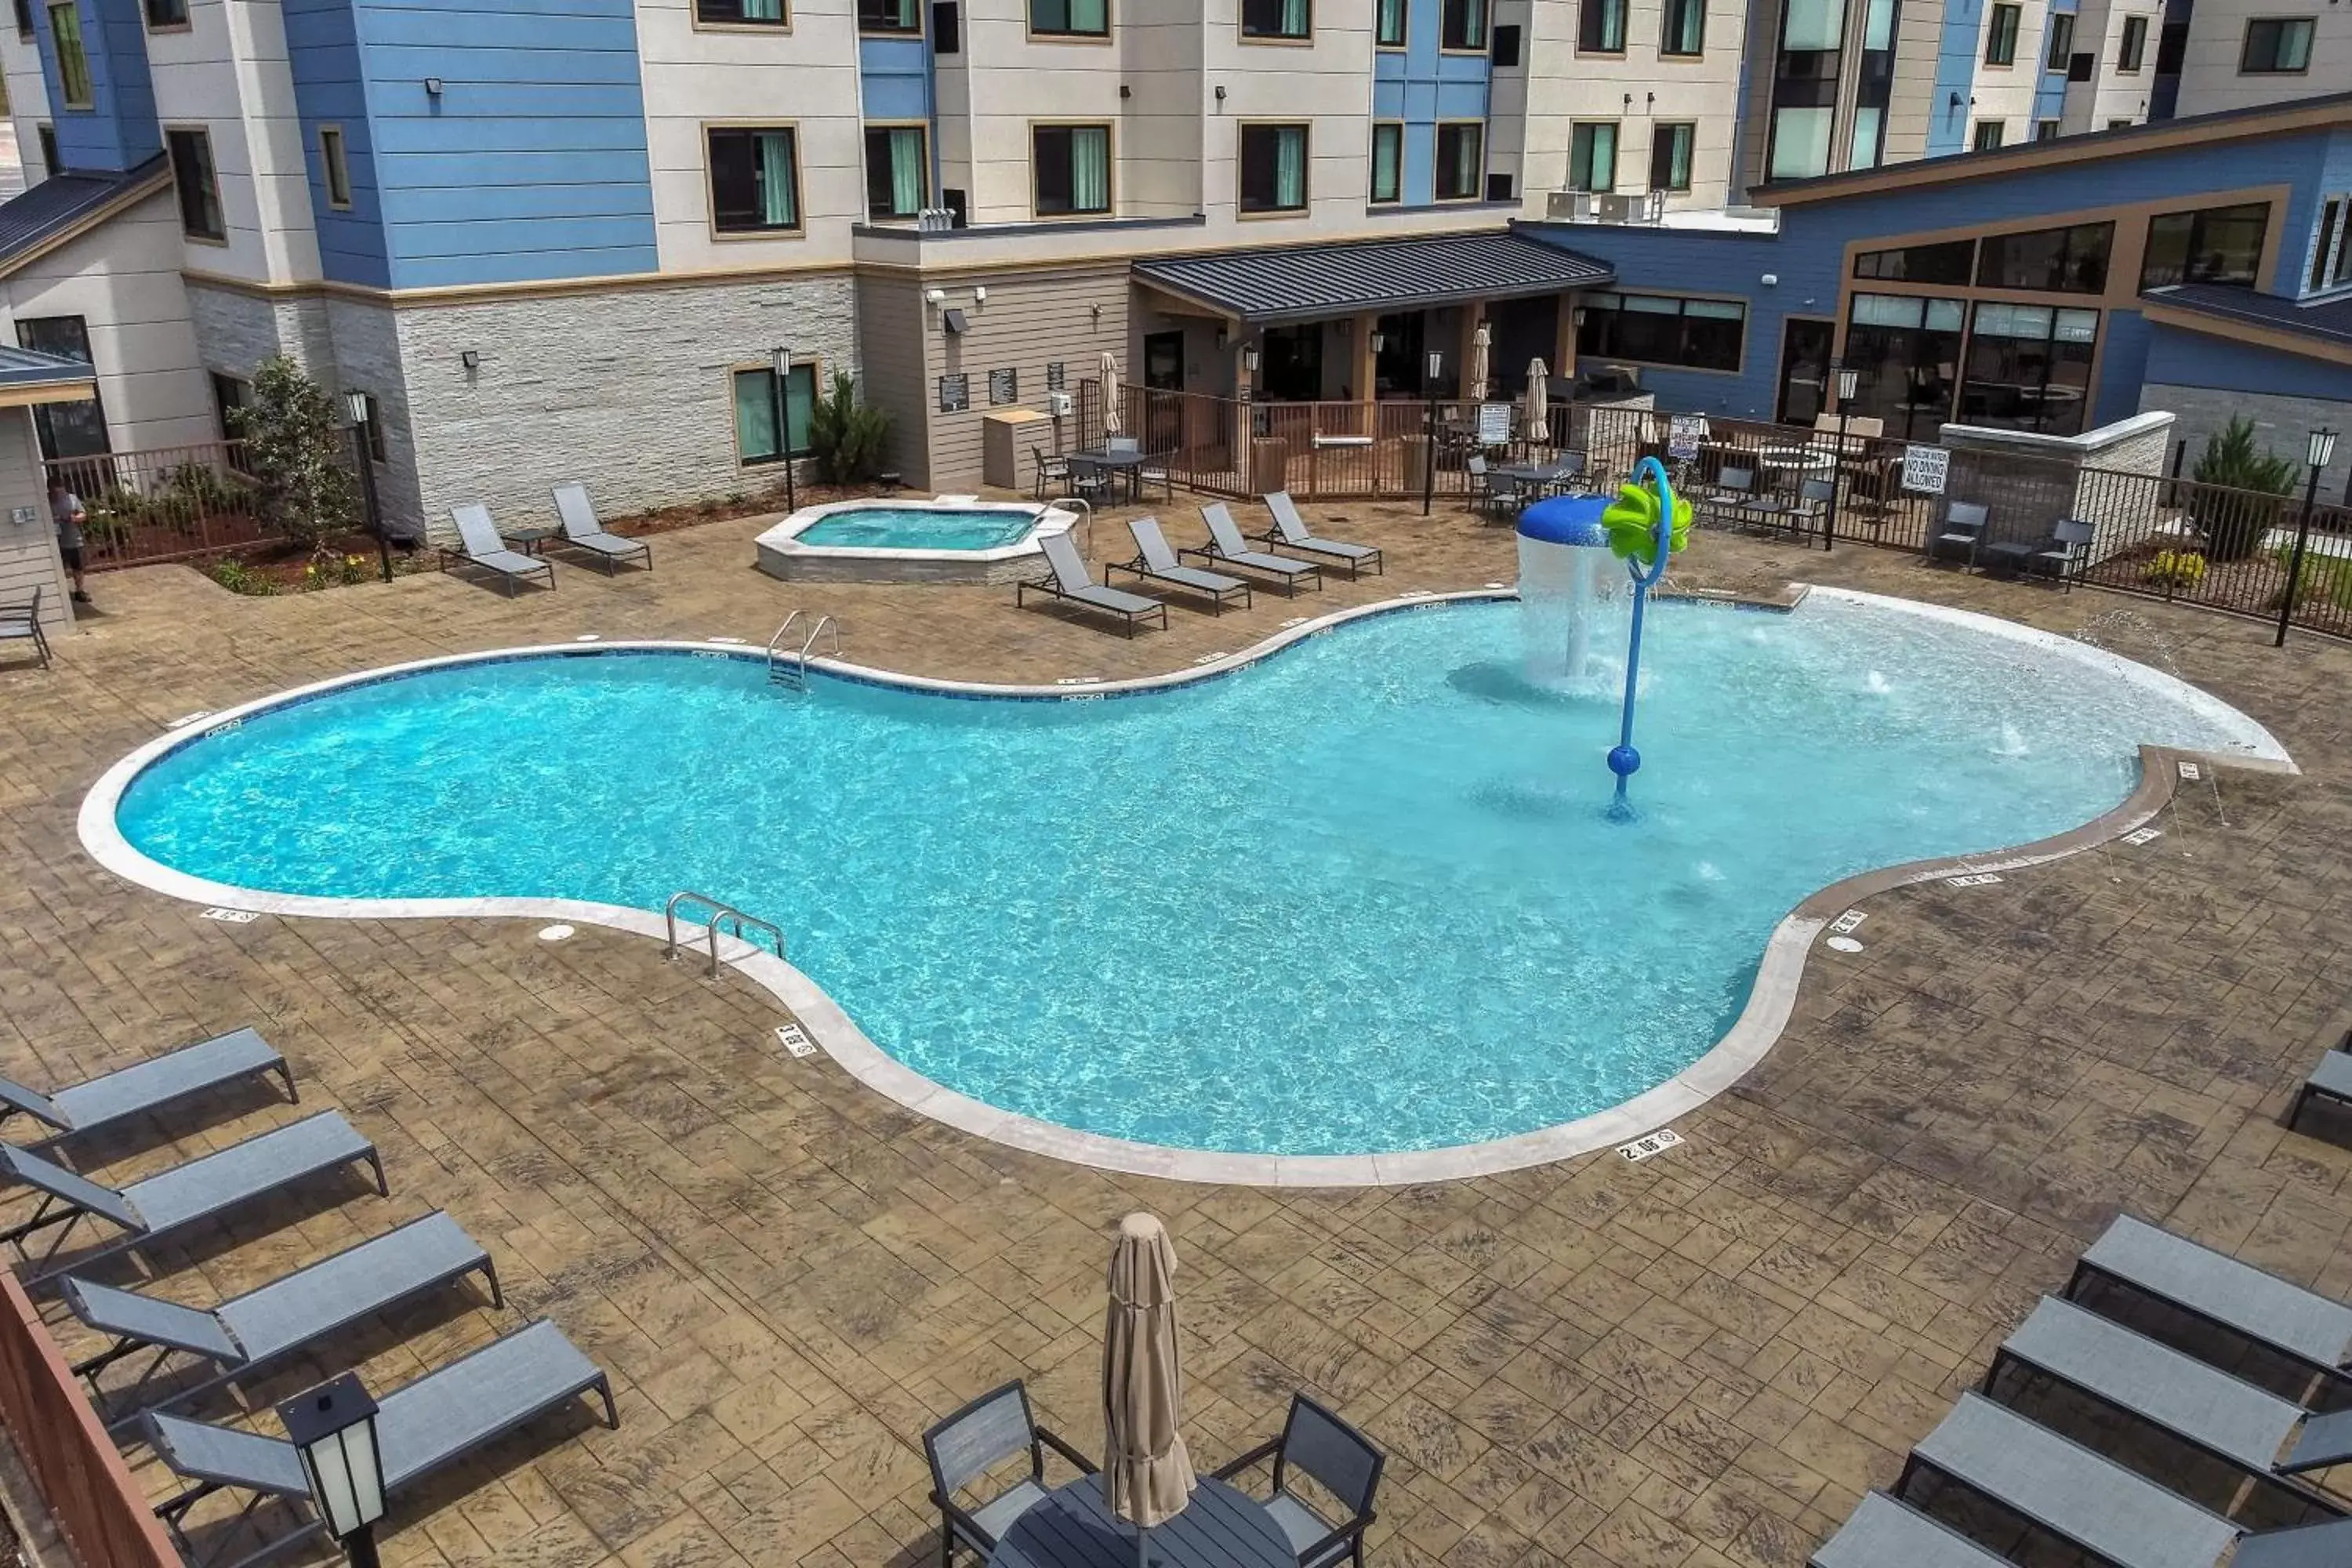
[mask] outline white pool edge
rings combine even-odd
[[[1978,613],[1840,588],[1812,587],[1809,592],[1944,620],[2077,658],[2243,729],[2242,752],[2198,753],[2144,747],[2142,784],[2122,804],[2084,826],[2032,845],[1864,871],[1818,890],[1780,921],[1768,938],[1745,1007],[1717,1045],[1663,1083],[1602,1111],[1526,1134],[1432,1150],[1338,1156],[1268,1155],[1188,1150],[1088,1133],[987,1105],[923,1076],[880,1049],[818,984],[776,952],[722,936],[719,960],[770,994],[855,1080],[910,1110],[992,1142],[1106,1171],[1190,1182],[1285,1187],[1364,1187],[1469,1179],[1560,1161],[1626,1142],[1696,1110],[1730,1088],[1764,1058],[1788,1025],[1812,943],[1832,916],[1823,910],[1885,889],[1953,875],[2021,868],[2067,857],[2144,826],[2169,799],[2178,773],[2152,763],[2173,756],[2260,771],[2299,772],[2283,746],[2253,719],[2179,678],[2071,638]],[[666,942],[665,920],[652,911],[582,900],[523,898],[357,900],[260,891],[190,876],[149,858],[121,835],[115,815],[131,782],[162,755],[259,712],[334,690],[438,668],[504,659],[617,651],[683,651],[740,659],[762,657],[740,644],[658,638],[527,646],[413,660],[313,682],[223,710],[166,731],[111,764],[82,799],[76,826],[83,847],[103,868],[136,886],[196,904],[267,914],[331,919],[511,919],[589,924]],[[1516,597],[1508,589],[1441,594],[1419,592],[1308,618],[1244,649],[1186,670],[1132,679],[1073,685],[1008,685],[917,677],[827,658],[810,660],[815,670],[907,690],[1080,700],[1179,687],[1241,668],[1348,622],[1421,606]],[[687,946],[680,961],[703,963],[706,947]]]
[[[878,500],[867,498],[802,508],[755,537],[754,546],[782,555],[832,560],[873,559],[894,562],[989,564],[1042,553],[1041,540],[1047,535],[1066,533],[1078,522],[1078,514],[1058,505],[1034,502],[950,501],[936,500]],[[887,509],[899,510],[984,511],[1021,512],[1033,518],[1031,528],[1010,544],[973,551],[885,546],[814,544],[803,542],[799,536],[813,526],[842,512]]]

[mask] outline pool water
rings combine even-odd
[[[803,544],[840,548],[983,551],[1016,544],[1036,526],[1041,513],[1034,509],[962,509],[877,506],[844,509],[818,521],[794,536]]]
[[[168,755],[131,782],[118,819],[134,847],[182,872],[257,889],[345,897],[568,896],[649,909],[691,886],[782,925],[793,957],[881,1047],[920,1073],[992,1105],[1084,1131],[1193,1149],[1314,1155],[1425,1149],[1528,1132],[1611,1107],[1663,1081],[1708,1050],[1741,1009],[1768,934],[1792,905],[1843,875],[1916,858],[2015,845],[2083,824],[2130,793],[2141,741],[2220,750],[2258,731],[2229,710],[1962,624],[1818,593],[1790,616],[1662,603],[1645,647],[1636,821],[1608,818],[1615,703],[1566,697],[1526,681],[1515,604],[1438,605],[1344,626],[1228,678],[1133,699],[1069,702],[963,700],[820,679],[806,700],[770,688],[757,661],[623,652],[441,668],[266,712]]]

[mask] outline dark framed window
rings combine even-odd
[[[1986,121],[1976,123],[1972,133],[1971,151],[1979,152],[2000,149],[2004,143],[2005,123],[1998,121]]]
[[[1488,22],[1487,0],[1441,0],[1441,48],[1449,51],[1483,53],[1487,46]]]
[[[1107,125],[1063,125],[1033,127],[1033,208],[1039,216],[1098,215],[1111,212],[1110,130]]]
[[[1966,287],[1973,278],[1976,245],[1973,239],[1912,246],[1895,249],[1858,253],[1853,273],[1858,279]]]
[[[338,209],[347,209],[352,205],[347,151],[342,128],[336,126],[321,126],[319,132],[323,183],[329,206]]]
[[[1580,0],[1578,48],[1586,52],[1620,53],[1625,50],[1627,0]]]
[[[50,124],[41,124],[37,129],[38,151],[43,163],[43,178],[53,176],[61,172],[61,161],[55,129]]]
[[[1034,36],[1106,37],[1109,33],[1108,0],[1030,0],[1030,30]]]
[[[2105,129],[2111,132],[2131,128],[2137,121],[2127,119],[2112,119],[2105,121]]]
[[[2136,73],[2142,69],[2147,29],[2147,17],[2140,16],[2127,16],[2123,20],[2117,56],[2117,70],[2126,73]]]
[[[31,0],[13,0],[15,22],[20,38],[30,39],[35,36],[36,26]]]
[[[1407,45],[1408,0],[1376,0],[1375,32],[1375,47],[1386,48],[1402,48]]]
[[[1960,423],[2060,435],[2078,434],[2084,426],[2090,398],[2090,374],[2099,334],[2098,310],[1998,302],[1976,304],[1959,395]]]
[[[2308,70],[2316,20],[2311,17],[2254,18],[2246,23],[2240,68],[2241,74],[2295,74]]]
[[[100,396],[94,394],[89,400],[37,405],[33,411],[41,457],[51,461],[103,455],[111,449]],[[20,348],[94,364],[85,318],[78,315],[40,318],[19,318],[16,326]]]
[[[208,132],[198,129],[167,130],[165,137],[173,174],[184,232],[190,237],[211,241],[226,241],[226,232]]]
[[[2155,69],[2158,75],[2178,75],[2181,72],[2185,58],[2188,37],[2187,21],[2168,19],[2162,23],[2159,30]]]
[[[928,204],[929,173],[926,129],[921,126],[869,126],[864,132],[866,178],[868,217],[879,219],[916,217]]]
[[[2072,14],[2054,13],[2050,16],[2043,66],[2045,72],[2062,72],[2067,69],[2071,55],[2075,18]]]
[[[2104,292],[2115,226],[2110,222],[1985,237],[1979,243],[1976,282],[1981,287],[2061,292]]]
[[[789,11],[785,0],[695,0],[696,18],[702,23],[724,26],[783,26],[789,25]]]
[[[1253,124],[1238,128],[1239,210],[1246,214],[1305,211],[1308,203],[1308,127],[1304,124]]]
[[[2307,286],[2311,289],[2319,289],[2329,286],[2333,273],[2333,263],[2343,231],[2347,208],[2352,198],[2334,197],[2325,203],[2313,254]],[[2352,251],[2352,246],[2346,246],[2347,251]]]
[[[748,468],[779,462],[786,456],[778,440],[779,399],[776,377],[772,366],[737,370],[733,374],[733,401],[739,465]],[[784,391],[791,456],[797,458],[810,453],[809,423],[817,395],[816,368],[812,363],[793,363]]]
[[[1766,166],[1768,179],[1808,178],[1829,173],[1845,47],[1846,0],[1780,0],[1778,47],[1774,58]]]
[[[1654,123],[1649,174],[1649,190],[1670,192],[1686,192],[1691,189],[1696,124],[1688,122]]]
[[[1990,7],[1986,37],[1984,62],[1989,66],[2003,67],[2014,65],[2022,8],[2021,4],[1999,3]]]
[[[1605,291],[1580,295],[1582,320],[1577,330],[1578,355],[1685,368],[1737,372],[1739,366],[1746,327],[1746,307],[1738,302]]]
[[[1706,0],[1663,0],[1660,50],[1663,56],[1685,58],[1702,56],[1705,45]]]
[[[1619,126],[1617,122],[1576,121],[1572,126],[1567,184],[1571,190],[1605,193],[1613,191],[1615,185]]]
[[[1304,40],[1312,37],[1312,0],[1242,0],[1241,34],[1245,38],[1285,40]]]
[[[889,35],[919,35],[922,31],[921,9],[918,0],[858,0],[858,26],[861,33]]]
[[[1437,125],[1434,183],[1434,196],[1439,201],[1477,200],[1484,193],[1483,122],[1445,122]]]
[[[1370,158],[1370,203],[1376,205],[1396,204],[1401,201],[1401,174],[1403,126],[1397,122],[1375,122],[1371,133]]]
[[[2162,215],[2150,220],[2140,282],[2142,289],[2185,282],[2252,287],[2257,281],[2271,211],[2267,202]]]
[[[2045,119],[2035,121],[2034,142],[2045,142],[2059,139],[2063,123],[2057,119]]]
[[[215,371],[207,375],[215,409],[217,424],[224,442],[241,438],[240,419],[248,399],[249,388],[247,381]]]
[[[1967,304],[1961,300],[1856,293],[1850,309],[1843,363],[1857,372],[1856,395],[1846,408],[1855,416],[1882,418],[1889,432],[1908,438],[1924,431],[1931,437],[1950,416],[1958,376]]]
[[[706,131],[713,220],[716,230],[723,234],[750,234],[793,231],[801,227],[796,132],[788,126],[752,128],[710,128]]]
[[[72,0],[48,6],[54,48],[58,58],[60,91],[65,108],[87,110],[94,106],[94,94],[83,38],[78,5]]]
[[[146,24],[150,29],[168,29],[189,26],[188,0],[144,0],[143,9]]]

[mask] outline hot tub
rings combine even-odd
[[[804,508],[757,537],[758,565],[770,574],[784,580],[997,584],[1038,576],[1043,569],[1041,537],[1070,529],[1077,514],[1059,507],[971,500],[913,500],[869,499]]]

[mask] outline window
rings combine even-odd
[[[35,19],[32,8],[32,0],[13,0],[16,26],[20,37],[28,40],[35,37]]]
[[[751,234],[795,230],[800,226],[796,134],[791,127],[747,129],[710,129],[706,132],[714,227],[720,234]]]
[[[1961,300],[1858,293],[1853,297],[1843,363],[1858,373],[1855,398],[1846,406],[1855,416],[1882,418],[1891,433],[1908,438],[1924,430],[1931,437],[1949,416],[1957,386],[1966,307]]]
[[[1981,287],[2064,292],[2103,292],[2105,287],[2114,224],[2101,223],[1988,237],[1980,242],[1976,282]]]
[[[1614,122],[1581,122],[1573,123],[1567,184],[1571,190],[1608,193],[1614,190],[1616,170],[1618,125]]]
[[[1997,150],[2004,144],[2004,125],[2000,121],[1979,121],[1974,129],[1971,150],[1977,152]]]
[[[789,17],[783,0],[696,0],[695,10],[696,18],[699,23],[724,26],[782,26],[788,25]]]
[[[2352,198],[2330,198],[2325,205],[2314,251],[2307,286],[2311,289],[2319,289],[2328,286],[2332,276],[2332,263],[2343,226],[2347,205]]]
[[[1307,204],[1307,126],[1301,124],[1286,125],[1244,125],[1239,128],[1239,210],[1245,215],[1304,211]]]
[[[1885,107],[1874,105],[1857,105],[1853,121],[1848,169],[1865,169],[1876,166],[1880,161],[1885,119]]]
[[[173,168],[184,232],[190,237],[210,241],[225,241],[226,234],[208,135],[204,130],[168,130],[165,136]]]
[[[1449,51],[1484,53],[1487,43],[1487,0],[1442,0],[1441,21],[1441,48]]]
[[[77,5],[70,0],[48,7],[58,61],[60,89],[66,109],[86,109],[93,107],[94,98]]]
[[[2302,73],[2308,68],[2315,23],[2312,17],[2294,18],[2256,18],[2247,22],[2240,68],[2241,74]]]
[[[347,210],[352,205],[344,133],[339,126],[322,126],[319,132],[324,188],[330,207]]]
[[[95,396],[89,400],[37,405],[33,410],[41,457],[52,461],[100,455],[111,450],[101,402]],[[94,364],[85,319],[78,315],[44,318],[19,318],[16,330],[21,348]]]
[[[1660,54],[1671,57],[1697,57],[1704,53],[1706,0],[1663,0]]]
[[[1987,302],[1977,304],[1959,395],[1959,421],[1966,424],[2064,435],[2077,434],[2083,428],[2089,401],[2089,376],[2100,327],[2096,310],[2057,309],[2046,306]]]
[[[2128,16],[2124,18],[2117,58],[2117,70],[2126,73],[2137,73],[2142,68],[2147,28],[2147,18],[2140,16]]]
[[[858,28],[863,33],[895,35],[919,35],[922,30],[921,14],[917,0],[858,0]]]
[[[2111,132],[2131,128],[2137,122],[2130,119],[2111,119],[2105,122],[2105,129]]]
[[[208,375],[221,439],[225,442],[239,441],[243,437],[241,419],[248,400],[249,385],[241,379],[216,372]],[[231,467],[242,472],[249,472],[248,460],[241,450],[229,454],[228,461]]]
[[[146,0],[143,7],[146,23],[150,29],[168,29],[189,26],[188,0]]]
[[[916,217],[928,204],[929,173],[925,128],[919,126],[873,126],[865,131],[865,158],[868,217],[878,219]]]
[[[1769,177],[1774,179],[1806,178],[1828,173],[1834,110],[1828,106],[1791,106],[1774,110]]]
[[[1376,47],[1386,48],[1402,48],[1407,44],[1407,0],[1376,0]]]
[[[2043,68],[2046,72],[2061,72],[2067,69],[2071,54],[2075,18],[2072,14],[2053,13],[2049,19],[2049,29]]]
[[[2346,208],[2345,219],[2339,233],[2334,266],[2329,281],[2331,287],[2352,284],[2352,199],[2348,199],[2343,204]]]
[[[2269,203],[2257,203],[2221,208],[2162,215],[2150,220],[2140,282],[2142,289],[2183,282],[2253,287],[2257,279],[2270,214]]]
[[[1091,37],[1108,37],[1109,30],[1108,0],[1030,0],[1030,30],[1034,35]]]
[[[1649,190],[1684,193],[1691,190],[1696,124],[1685,122],[1654,124],[1649,175]]]
[[[1987,66],[2006,67],[2014,65],[2022,5],[2017,4],[2000,3],[1990,7],[1984,59]]]
[[[1244,38],[1286,40],[1305,40],[1312,37],[1311,0],[1242,0],[1241,30]]]
[[[1442,123],[1436,127],[1435,196],[1438,201],[1478,199],[1482,195],[1484,183],[1483,126],[1481,122]]]
[[[1100,215],[1112,211],[1108,126],[1039,126],[1033,129],[1034,208],[1039,216]]]
[[[2061,121],[2053,119],[2045,119],[2035,121],[2034,142],[2045,142],[2058,139],[2061,133]]]
[[[1403,125],[1394,122],[1382,122],[1372,125],[1370,202],[1376,205],[1395,204],[1401,200],[1401,170]]]
[[[1493,29],[1491,57],[1493,67],[1499,68],[1516,68],[1520,64],[1522,32],[1520,25],[1496,25]]]
[[[1580,0],[1579,48],[1586,52],[1621,53],[1625,49],[1627,0]]]
[[[751,467],[777,462],[785,457],[778,443],[778,386],[772,366],[736,371],[733,375],[734,409],[739,465]],[[791,366],[783,401],[787,405],[790,454],[797,458],[810,452],[809,422],[817,394],[815,366],[812,363],[796,363]]]
[[[1960,240],[1857,254],[1853,270],[1855,278],[1927,284],[1966,286],[1974,275],[1975,241]]]
[[[40,124],[37,130],[38,150],[42,162],[44,178],[61,173],[61,163],[56,133],[53,125]]]
[[[1737,302],[1593,291],[1579,297],[1584,318],[1577,330],[1577,354],[1679,367],[1735,372],[1739,368],[1745,329],[1745,306]]]

